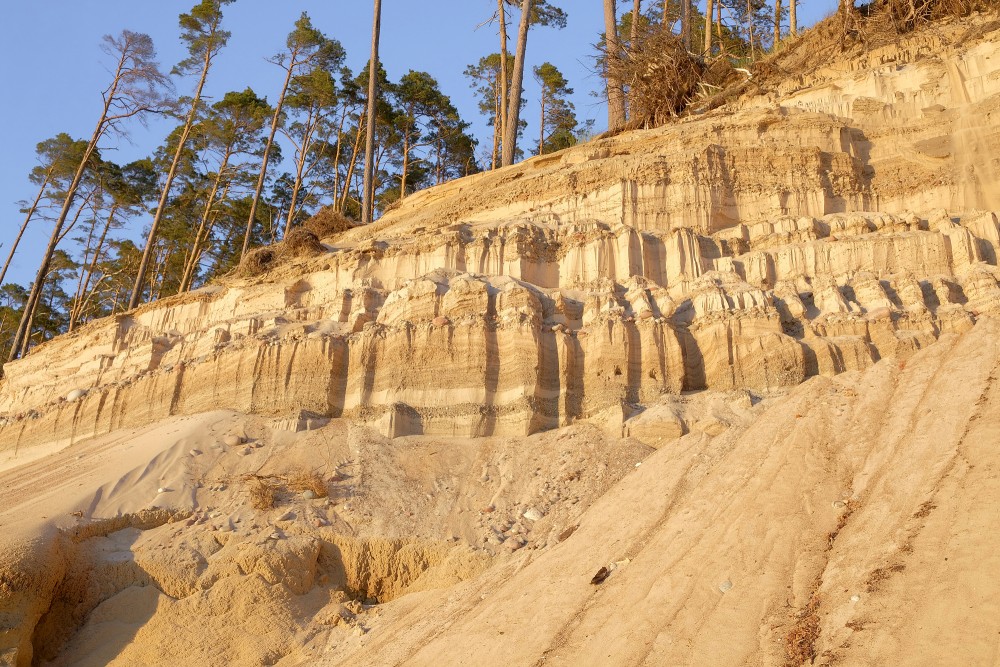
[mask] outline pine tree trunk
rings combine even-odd
[[[543,155],[545,133],[545,94],[544,88],[540,96],[540,131],[538,155]]]
[[[296,161],[296,167],[295,178],[291,195],[284,233],[284,237],[290,232],[296,211],[298,202],[298,196],[302,187],[305,164],[309,151],[312,145],[311,137],[315,129],[314,119],[313,114],[314,108],[311,107],[306,124],[306,130],[303,136],[302,146]]]
[[[367,224],[373,222],[374,212],[374,185],[375,166],[374,162],[378,84],[379,43],[381,11],[381,0],[374,0],[374,5],[368,92],[367,101],[367,125],[365,159],[362,200],[362,223]]]
[[[636,49],[639,41],[639,25],[641,13],[641,0],[634,0],[634,4],[632,12],[630,43],[630,49]]]
[[[773,44],[772,49],[776,49],[780,43],[781,35],[781,24],[782,4],[781,0],[775,0],[774,19],[774,27]]]
[[[190,255],[185,262],[184,269],[178,291],[180,293],[187,291],[192,283],[197,261],[201,254],[200,246],[204,237],[209,218],[226,168],[232,153],[228,148],[221,162],[209,196],[206,202],[192,246]]]
[[[720,53],[726,50],[723,38],[722,13],[723,9],[722,0],[716,0],[716,28]]]
[[[182,132],[177,145],[164,185],[139,266],[133,291],[128,304],[128,310],[136,308],[141,300],[144,277],[148,267],[152,251],[155,244],[159,227],[167,202],[171,186],[173,181],[196,116],[202,93],[211,65],[214,50],[207,48],[201,73]]]
[[[344,187],[341,200],[340,211],[345,210],[347,200],[349,196],[351,185],[354,179],[356,169],[360,150],[361,140],[364,135],[359,126],[352,149],[352,153],[347,173],[345,177]]]
[[[13,339],[9,356],[10,361],[17,359],[22,349],[27,350],[26,342],[29,337],[34,311],[41,294],[45,279],[48,273],[51,260],[60,239],[63,227],[71,209],[88,163],[96,148],[98,142],[103,135],[111,104],[114,100],[122,75],[124,64],[124,58],[119,63],[112,86],[106,95],[104,109],[68,189],[60,214],[56,221],[22,314],[17,331]]]
[[[505,5],[505,0],[498,0],[498,14],[500,29],[500,97],[502,101],[500,105],[500,114],[495,123],[499,123],[498,137],[505,137],[508,118],[508,110],[510,95],[509,87],[508,56],[507,19]]]
[[[68,331],[73,331],[76,323],[79,319],[82,313],[86,300],[84,297],[88,291],[100,257],[100,253],[107,238],[107,236],[112,226],[115,214],[120,207],[115,203],[110,210],[101,235],[94,250],[94,252],[77,296],[74,300],[74,305],[71,310]]]
[[[47,172],[44,180],[31,206],[30,206],[25,219],[21,226],[17,235],[13,242],[7,258],[0,273],[0,286],[4,285],[4,280],[12,261],[17,248],[35,212],[47,186],[50,182],[54,168],[50,168]]]
[[[797,17],[797,6],[798,0],[789,0],[789,15],[790,33],[793,37],[798,35]]]
[[[271,151],[280,120],[280,116],[284,101],[296,64],[295,59],[298,52],[293,52],[290,56],[288,71],[276,105],[267,142],[266,142],[260,171],[252,200],[240,257],[241,261],[249,249],[253,226],[260,197],[266,177],[266,173]]]
[[[706,57],[710,57],[712,53],[712,28],[714,7],[713,0],[707,0],[707,8],[705,18],[705,53]]]
[[[686,50],[690,52],[692,47],[692,11],[691,0],[681,0],[682,28],[682,42]]]
[[[493,136],[491,170],[495,170],[498,166],[500,142],[501,130],[501,114],[503,113],[501,109],[504,105],[501,102],[502,98],[499,88],[499,80],[494,87],[494,95],[495,107],[494,111]]]
[[[608,131],[615,131],[623,127],[625,123],[625,102],[623,86],[614,71],[614,64],[620,56],[620,46],[617,33],[617,21],[616,0],[604,0],[605,36],[605,56],[606,78],[608,105]]]
[[[334,207],[336,211],[339,198],[340,186],[340,161],[343,153],[342,144],[343,146],[344,128],[349,110],[346,103],[338,125],[337,136],[337,143],[333,161],[334,169],[334,177],[332,197]]]
[[[411,146],[410,143],[410,127],[406,126],[403,136],[404,141],[403,150],[403,160],[400,177],[400,193],[399,200],[401,201],[405,196],[407,179],[409,167]]]
[[[511,84],[507,101],[507,113],[502,142],[502,166],[511,166],[515,160],[518,129],[520,120],[520,103],[522,93],[527,41],[530,24],[530,17],[533,6],[533,0],[522,0],[517,47]]]
[[[80,268],[77,288],[70,306],[69,315],[68,332],[72,331],[75,323],[77,310],[83,298],[85,277],[87,273],[87,268],[88,260],[91,256],[92,244],[96,230],[97,219],[95,212],[95,217],[90,227],[84,249],[83,261]]]

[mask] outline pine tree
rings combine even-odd
[[[428,140],[429,128],[436,119],[445,114],[450,103],[440,90],[438,82],[428,73],[410,70],[400,81],[395,88],[395,95],[401,111],[399,118],[399,131],[402,138],[402,162],[401,166],[399,199],[406,198],[409,174],[411,167],[411,159],[414,151],[430,144],[433,140]]]
[[[618,28],[616,0],[604,0],[605,38],[604,58],[608,106],[608,131],[615,131],[624,126],[626,115],[624,90],[621,82],[614,73],[616,68],[613,63],[621,57],[621,49],[618,37]]]
[[[145,212],[146,208],[158,195],[157,170],[150,159],[142,159],[121,167],[109,161],[102,161],[95,176],[99,181],[100,200],[96,210],[103,212],[103,222],[95,220],[100,226],[101,231],[94,244],[87,242],[81,264],[77,288],[69,313],[68,330],[72,332],[78,321],[107,314],[113,311],[102,308],[101,292],[110,278],[107,268],[112,242],[110,235],[112,231],[123,227],[131,217]],[[90,229],[96,233],[97,224]]]
[[[230,187],[240,176],[247,165],[237,162],[238,156],[243,155],[260,157],[263,150],[262,130],[273,113],[273,109],[251,89],[247,88],[241,92],[229,92],[211,107],[207,115],[199,125],[198,130],[207,152],[215,155],[216,165],[214,176],[210,172],[211,185],[203,205],[195,235],[185,256],[179,291],[186,291],[190,289],[196,275],[199,264],[211,238],[213,225],[220,214]]]
[[[363,183],[361,220],[363,224],[372,223],[374,210],[375,179],[375,140],[378,91],[378,76],[370,76],[368,84],[366,123],[366,140]],[[369,63],[369,72],[376,72],[380,69],[379,64],[379,43],[381,19],[381,0],[373,0],[373,21],[371,45],[371,53]]]
[[[80,162],[88,144],[81,140],[74,140],[67,134],[61,133],[55,137],[37,144],[36,151],[41,165],[32,169],[28,179],[39,188],[33,201],[20,211],[26,216],[12,244],[6,260],[0,272],[0,285],[2,285],[17,249],[29,224],[37,212],[44,198],[57,195],[61,188],[66,186],[73,177],[76,167]]]
[[[91,138],[68,187],[61,211],[55,225],[24,308],[20,322],[11,344],[10,359],[15,359],[27,345],[34,310],[40,299],[43,286],[49,274],[50,265],[57,246],[63,235],[65,223],[74,205],[78,189],[99,142],[109,132],[123,133],[125,121],[165,109],[163,92],[169,85],[167,78],[160,72],[152,39],[146,35],[125,30],[117,37],[105,36],[102,47],[105,53],[114,58],[111,83],[102,93],[103,108]]]
[[[253,226],[257,219],[257,209],[266,178],[269,162],[274,153],[275,139],[282,117],[284,102],[292,80],[297,74],[310,68],[320,66],[326,60],[333,56],[334,45],[318,30],[314,28],[307,13],[303,12],[286,39],[286,50],[272,57],[269,61],[285,70],[286,75],[275,105],[268,136],[262,156],[260,170],[247,215],[245,232],[240,257],[246,254],[249,250],[253,233]]]
[[[502,118],[505,113],[505,91],[509,89],[509,80],[505,86],[502,78],[512,70],[514,57],[507,55],[507,67],[502,67],[502,54],[494,53],[480,59],[477,64],[467,66],[464,72],[477,99],[480,112],[487,118],[487,123],[493,127],[493,135],[491,155],[491,170],[499,167],[502,132]],[[522,108],[524,104],[523,97],[521,102]]]
[[[337,110],[338,100],[337,82],[334,76],[343,65],[345,53],[339,42],[330,39],[324,58],[312,68],[292,80],[286,102],[288,121],[283,133],[295,148],[294,159],[294,173],[284,231],[285,236],[290,231],[301,204],[301,195],[311,174],[323,163],[329,145],[326,140],[330,129],[327,124],[328,117]]]
[[[173,74],[182,75],[198,72],[199,76],[170,167],[167,172],[159,202],[153,219],[137,273],[128,308],[132,309],[138,306],[142,296],[144,280],[155,245],[160,223],[166,209],[169,193],[201,103],[202,92],[215,57],[227,43],[230,33],[222,29],[222,6],[235,0],[201,0],[190,12],[180,15],[181,38],[187,45],[188,57],[174,68]]]
[[[533,69],[535,78],[541,89],[540,102],[540,134],[537,155],[564,149],[576,143],[577,120],[574,105],[567,99],[574,92],[560,71],[552,63],[547,62]]]

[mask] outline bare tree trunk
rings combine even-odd
[[[436,143],[436,181],[435,185],[439,185],[444,182],[443,171],[443,140],[439,139]]]
[[[151,300],[157,300],[161,297],[166,277],[166,273],[170,258],[172,254],[172,248],[167,247],[164,251],[161,261],[154,262],[154,270],[150,276],[150,281],[149,289],[152,296]]]
[[[720,53],[726,50],[723,38],[722,13],[723,9],[722,0],[717,0],[716,5],[716,27],[719,47]]]
[[[793,37],[798,35],[797,17],[797,6],[798,0],[789,0],[789,17],[790,33]]]
[[[499,80],[494,87],[495,106],[494,121],[493,140],[491,164],[491,171],[497,168],[499,159],[500,139],[502,129],[501,126],[501,113],[506,113],[501,109],[506,106],[502,101],[501,93],[499,87]]]
[[[13,257],[31,219],[36,211],[43,194],[51,179],[54,168],[50,168],[47,172],[44,180],[32,204],[29,208],[25,219],[21,226],[17,235],[12,244],[11,249],[0,273],[0,286],[2,286],[7,272],[12,262]]]
[[[705,18],[705,51],[706,57],[710,57],[712,53],[712,28],[714,8],[713,0],[707,0],[707,8]]]
[[[507,113],[502,145],[502,166],[512,165],[515,159],[518,128],[520,120],[520,105],[523,83],[527,42],[530,23],[530,17],[533,6],[533,0],[522,0],[517,47],[511,84],[507,101]]]
[[[54,227],[23,311],[21,320],[11,346],[9,361],[17,359],[22,347],[26,350],[26,343],[28,338],[35,308],[40,297],[44,282],[48,274],[50,263],[61,236],[62,229],[74,202],[76,194],[88,164],[104,131],[111,107],[120,84],[127,56],[123,53],[117,67],[112,85],[105,94],[105,104],[100,118],[67,191],[61,211]]]
[[[753,20],[752,21],[753,13],[752,6],[750,0],[747,0],[747,13],[748,31],[751,61],[755,59],[754,52],[754,43]]]
[[[605,38],[605,56],[606,78],[608,105],[608,131],[616,131],[625,125],[625,100],[623,87],[615,72],[614,62],[620,57],[620,45],[617,32],[617,21],[616,0],[604,0]]]
[[[682,42],[686,50],[690,52],[692,45],[692,13],[691,0],[681,0],[681,17],[682,25],[681,32]]]
[[[346,173],[340,208],[341,211],[345,210],[346,205],[352,183],[355,174],[360,148],[361,141],[363,134],[359,126],[352,149],[352,153],[347,174]]]
[[[85,297],[90,287],[90,283],[96,270],[100,258],[100,254],[113,223],[114,216],[120,207],[115,203],[110,210],[101,235],[98,241],[89,265],[82,279],[80,287],[71,310],[68,331],[73,331],[76,323],[81,316],[87,299]]]
[[[91,257],[92,245],[96,231],[97,221],[96,205],[94,208],[94,218],[87,235],[82,262],[80,267],[77,288],[70,306],[68,328],[68,332],[72,331],[75,323],[77,310],[82,300],[84,292],[84,283],[87,272],[87,267],[88,261]]]
[[[634,0],[634,4],[632,12],[630,43],[630,49],[636,49],[639,39],[639,25],[641,13],[641,0]]]
[[[31,333],[30,326],[29,328],[20,344],[19,349],[17,350],[20,357],[24,357],[27,353],[30,347]],[[37,301],[31,305],[30,312],[26,305],[24,313],[33,321],[34,320],[35,312],[37,305]],[[15,348],[13,346],[11,353],[13,354]]]
[[[499,123],[499,129],[495,129],[496,137],[505,137],[508,120],[508,110],[510,94],[509,88],[507,18],[505,4],[505,0],[498,0],[498,16],[500,27],[500,97],[502,101],[500,105],[500,114],[495,123]]]
[[[544,89],[540,97],[540,131],[538,155],[543,155],[545,132],[545,96]]]
[[[294,70],[296,53],[292,53],[290,57],[288,71],[277,102],[264,152],[260,171],[251,204],[240,259],[248,253],[252,229],[265,179],[271,151],[280,120],[280,116],[284,101]]]
[[[780,42],[781,36],[781,24],[782,4],[781,0],[775,0],[774,19],[774,27],[773,44],[772,49],[776,49]]]
[[[375,166],[374,162],[378,83],[379,43],[381,11],[381,0],[374,0],[374,5],[368,92],[367,103],[367,124],[365,160],[362,201],[362,223],[367,224],[372,222],[374,215],[374,178]]]
[[[20,345],[19,353],[21,357],[25,356],[30,348],[32,332],[30,325]],[[30,321],[33,321],[36,313],[38,304],[40,300],[40,296],[31,306],[31,310],[28,312],[26,304],[25,312],[28,316]],[[39,292],[43,291],[45,282],[48,281],[51,272],[47,272],[45,276],[42,280],[42,288]],[[50,297],[49,308],[51,312],[54,301]]]
[[[309,152],[312,146],[312,136],[315,129],[313,114],[313,109],[311,108],[306,122],[307,129],[303,136],[303,140],[296,162],[295,180],[294,180],[284,232],[285,237],[290,232],[297,206],[299,193],[301,191],[306,160]]]
[[[173,181],[198,110],[203,89],[210,69],[214,51],[209,47],[205,53],[202,70],[181,135],[178,142],[164,185],[139,266],[134,287],[128,305],[129,310],[136,308],[141,300],[144,277],[147,270],[159,227],[167,202],[171,186]]]
[[[339,198],[340,182],[340,173],[339,169],[342,153],[343,131],[347,114],[347,106],[346,106],[339,122],[337,133],[337,144],[333,159],[334,170],[334,174],[332,196],[332,200],[335,205]]]
[[[403,162],[400,177],[400,195],[399,199],[402,200],[405,196],[405,192],[409,166],[411,146],[410,143],[410,128],[406,127],[404,133]]]
[[[204,207],[198,229],[191,247],[191,253],[185,264],[180,284],[178,290],[178,294],[187,291],[192,283],[197,261],[201,254],[200,248],[212,209],[215,203],[217,193],[221,183],[225,169],[227,168],[231,153],[227,150],[220,165],[209,196]]]

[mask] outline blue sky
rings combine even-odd
[[[128,29],[153,36],[164,70],[168,70],[185,55],[178,39],[177,15],[190,9],[195,0],[46,0],[14,3],[5,7],[0,52],[0,89],[7,91],[0,109],[0,121],[7,130],[5,154],[0,166],[0,263],[5,257],[23,219],[18,202],[35,195],[27,175],[35,163],[35,144],[62,131],[85,140],[92,132],[101,106],[100,91],[109,81],[99,46],[102,36]],[[476,27],[491,15],[495,0],[453,0],[438,3],[383,0],[382,61],[391,79],[396,80],[409,69],[427,71],[436,77],[472,126],[482,148],[490,144],[492,133],[477,109],[463,69],[497,48],[496,30],[491,26]],[[205,92],[212,98],[249,86],[273,102],[283,73],[264,58],[280,51],[292,24],[302,11],[308,11],[315,26],[344,45],[351,68],[357,72],[367,59],[371,25],[371,3],[366,0],[239,0],[225,9],[227,27],[233,34],[228,47],[218,56]],[[605,110],[590,92],[601,87],[601,81],[590,72],[594,44],[603,30],[602,0],[563,0],[555,3],[567,10],[570,25],[564,30],[540,29],[532,32],[528,53],[528,67],[548,61],[559,67],[576,91],[574,100],[580,120],[596,119],[598,131],[606,126]],[[153,123],[148,130],[136,125],[128,140],[105,139],[101,150],[110,159],[122,163],[150,153],[169,129]],[[49,228],[45,222],[30,228],[7,279],[26,285],[33,277]],[[809,25],[834,10],[837,0],[800,0],[799,23]],[[528,102],[526,137],[535,137],[536,86],[528,75],[525,95]],[[177,80],[177,91],[188,95],[193,81]],[[618,1],[621,11],[632,2]]]

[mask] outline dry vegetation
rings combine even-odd
[[[629,88],[630,125],[634,127],[648,127],[662,125],[683,112],[695,96],[707,70],[705,63],[688,52],[677,35],[658,29],[652,29],[642,36],[635,48],[631,49],[620,59],[611,60],[611,72]]]
[[[806,607],[798,614],[798,620],[786,636],[786,667],[796,667],[800,665],[813,662],[816,657],[815,643],[820,633],[820,621],[818,611],[820,604],[820,597],[814,593]]]
[[[889,21],[897,34],[903,34],[911,31],[923,24],[953,16],[966,16],[976,11],[986,11],[1000,7],[1000,1],[996,0],[883,0],[873,3],[866,8],[872,16],[884,15]]]
[[[322,253],[325,249],[319,239],[337,236],[354,226],[351,220],[331,207],[325,207],[301,226],[293,228],[281,242],[252,250],[246,254],[236,271],[238,277],[253,277],[261,275],[275,268],[279,265],[291,259],[316,255]]]
[[[354,223],[342,213],[336,210],[332,206],[327,206],[320,210],[312,217],[303,224],[303,228],[313,233],[320,239],[336,236],[345,232],[352,228]]]
[[[252,507],[260,511],[265,511],[274,507],[277,496],[277,487],[271,479],[254,476],[248,476],[246,480],[248,493]]]
[[[288,476],[286,484],[288,489],[295,492],[300,493],[307,491],[312,491],[318,498],[328,497],[328,489],[327,484],[322,475],[315,471],[300,470],[292,473]]]
[[[253,277],[261,275],[271,270],[280,264],[291,259],[319,254],[324,248],[316,234],[304,228],[294,228],[284,240],[276,244],[255,249],[245,255],[236,272],[237,277]]]
[[[707,59],[686,51],[677,35],[654,29],[640,38],[638,45],[619,60],[611,63],[612,70],[628,88],[632,116],[627,129],[661,126],[686,113],[700,113],[716,108],[747,94],[764,94],[772,90],[778,82],[810,71],[840,55],[890,44],[923,25],[946,18],[1000,10],[1000,0],[875,0],[852,11],[838,11],[798,38],[783,41],[774,53],[753,63],[748,70],[739,71],[726,53]]]
[[[326,480],[319,472],[302,469],[292,471],[285,475],[270,475],[266,476],[254,474],[244,476],[243,481],[249,497],[251,506],[260,511],[265,511],[275,507],[283,495],[292,494],[300,494],[306,491],[312,491],[316,498],[324,498],[330,495]]]

